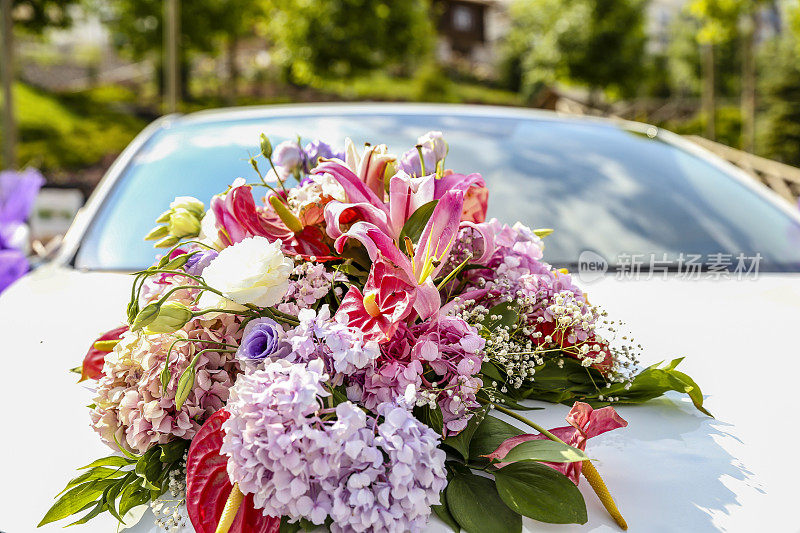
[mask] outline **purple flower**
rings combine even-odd
[[[38,170],[29,168],[19,172],[9,170],[0,172],[0,224],[12,222],[20,223],[25,221],[29,215],[38,192],[45,180]]]
[[[23,276],[27,272],[29,267],[27,259],[21,251],[14,249],[8,249],[4,250],[0,250],[0,294],[15,281]]]
[[[334,150],[331,146],[324,142],[319,140],[314,140],[306,145],[304,149],[308,168],[305,170],[309,171],[317,165],[319,158],[329,159],[334,158],[344,160],[345,156],[344,152]]]
[[[218,252],[214,250],[203,250],[190,256],[185,265],[184,268],[187,273],[191,275],[197,276],[201,275],[203,271],[211,262],[211,261],[217,257]]]
[[[236,353],[238,359],[259,362],[266,358],[276,354],[279,350],[283,334],[283,330],[274,320],[267,318],[259,318],[249,322],[245,328],[243,334],[242,341]]]
[[[305,162],[305,154],[297,141],[284,141],[276,146],[272,156],[272,160],[276,166],[281,167],[290,173],[301,168]]]

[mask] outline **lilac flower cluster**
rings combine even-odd
[[[278,176],[282,182],[290,175],[294,173],[306,175],[318,164],[320,158],[330,159],[334,158],[342,160],[346,157],[343,152],[334,150],[331,146],[324,142],[316,140],[303,147],[296,141],[283,141],[275,147],[272,157],[273,162],[278,171]]]
[[[338,279],[335,273],[329,272],[322,263],[302,262],[294,268],[291,275],[287,292],[280,303],[276,306],[279,311],[297,316],[301,310],[310,308],[329,293],[333,287],[333,283]],[[341,296],[341,289],[336,287],[337,294]]]
[[[371,367],[380,354],[377,341],[365,341],[362,332],[347,325],[345,317],[332,317],[328,305],[322,305],[317,313],[311,309],[304,309],[299,312],[298,317],[300,324],[286,334],[285,341],[290,347],[288,358],[291,362],[307,362],[321,358],[332,377],[332,384],[337,385],[342,383],[345,376],[352,376]]]
[[[227,406],[232,416],[223,425],[225,435],[221,452],[228,456],[228,475],[245,494],[254,494],[254,503],[265,515],[286,516],[293,522],[302,518],[321,526],[329,516],[333,521],[331,528],[333,532],[394,531],[421,531],[446,482],[444,465],[445,453],[438,448],[439,438],[433,431],[415,419],[407,409],[397,404],[383,403],[377,409],[382,420],[367,415],[352,402],[342,402],[334,408],[323,408],[323,399],[330,397],[323,384],[327,380],[322,360],[316,359],[307,364],[279,360],[247,373],[237,381]]]

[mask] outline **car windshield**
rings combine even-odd
[[[340,113],[328,114],[204,120],[186,119],[157,132],[133,158],[91,223],[75,259],[75,266],[82,269],[131,270],[151,265],[157,252],[143,237],[175,196],[192,195],[206,202],[239,176],[257,180],[247,158],[257,152],[258,134],[267,133],[275,144],[285,139],[319,139],[341,146],[347,136],[357,143],[384,141],[398,155],[414,145],[418,136],[430,130],[442,131],[451,146],[446,165],[458,172],[481,172],[490,190],[489,215],[510,224],[518,220],[533,228],[554,228],[555,236],[546,238],[545,259],[556,266],[574,266],[583,252],[594,252],[613,265],[633,255],[673,260],[684,255],[700,256],[706,264],[718,255],[734,260],[742,254],[752,258],[760,253],[760,270],[800,271],[800,224],[788,214],[716,166],[655,136],[642,135],[609,123],[547,118],[449,114]]]

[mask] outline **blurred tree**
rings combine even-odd
[[[594,95],[597,90],[605,89],[623,96],[635,94],[645,68],[644,56],[646,40],[643,23],[645,0],[515,0],[510,9],[512,26],[505,43],[506,63],[513,66],[519,57],[522,91],[531,97],[544,86],[559,81],[574,82],[588,87]]]
[[[702,47],[702,64],[703,80],[702,89],[703,111],[706,122],[706,136],[713,140],[715,136],[716,108],[716,86],[715,47],[723,43],[730,41],[735,34],[738,20],[744,3],[750,0],[691,0],[688,5],[688,12],[699,21],[701,25],[697,35],[697,41]]]
[[[228,52],[229,90],[235,91],[237,71],[236,66],[236,47],[241,37],[252,33],[257,17],[264,15],[259,3],[253,0],[190,0],[181,2],[180,15],[180,40],[182,87],[186,97],[188,66],[188,58],[194,53],[216,53],[224,44]],[[101,11],[105,21],[112,32],[113,41],[120,50],[137,59],[151,58],[160,66],[163,61],[163,38],[164,0],[117,0],[110,2],[99,0],[89,0],[95,8]]]
[[[408,69],[424,63],[432,49],[435,32],[432,25],[429,0],[261,0],[267,15],[260,29],[275,46],[274,60],[284,68],[290,82],[307,83],[316,77],[334,76],[341,77],[355,72],[381,68],[395,68]]]
[[[42,33],[47,27],[68,27],[72,21],[69,8],[80,0],[4,0],[0,12],[2,22],[0,46],[0,78],[2,78],[2,98],[3,106],[1,135],[3,142],[3,164],[11,169],[16,166],[16,158],[17,129],[12,88],[15,76],[14,57],[14,32],[21,31],[37,34]]]
[[[681,12],[670,26],[670,38],[667,50],[667,73],[671,94],[680,97],[692,97],[701,95],[703,78],[701,46],[696,38],[702,24],[698,20],[686,12]],[[738,35],[714,47],[715,79],[715,94],[728,98],[737,96],[741,89],[741,78],[740,39]]]
[[[12,13],[15,29],[36,33],[40,33],[45,29],[51,27],[68,27],[72,22],[71,8],[82,0],[12,0]]]
[[[765,106],[763,134],[760,135],[761,141],[758,148],[764,155],[800,167],[800,7],[796,7],[788,12],[789,33],[764,45],[759,62],[762,66],[761,89]]]

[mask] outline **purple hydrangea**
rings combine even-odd
[[[298,315],[300,325],[286,333],[286,341],[291,348],[289,357],[292,362],[306,362],[316,359],[321,359],[330,373],[334,384],[341,384],[346,376],[352,376],[370,367],[381,353],[376,341],[365,341],[363,333],[359,330],[348,326],[345,317],[340,316],[332,319],[329,307],[323,304],[317,313],[312,309],[301,309]]]
[[[439,438],[435,432],[417,420],[404,406],[386,403],[377,407],[382,420],[375,419],[350,402],[342,402],[334,408],[323,408],[322,399],[328,396],[323,362],[318,359],[306,364],[279,360],[247,373],[237,381],[226,407],[232,415],[223,425],[225,434],[221,452],[228,456],[228,475],[245,494],[253,493],[255,505],[267,515],[289,517],[292,522],[304,518],[319,526],[332,518],[331,530],[335,532],[378,531],[421,531],[446,482],[443,451],[438,448]]]

